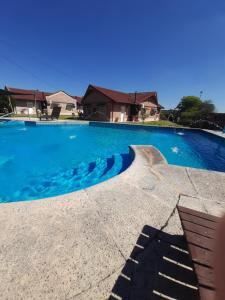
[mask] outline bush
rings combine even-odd
[[[179,123],[186,125],[190,125],[194,122],[201,119],[204,119],[206,116],[208,114],[215,111],[215,107],[211,100],[202,101],[199,97],[193,96],[186,96],[181,99],[181,100],[177,107],[178,110],[177,115],[177,120],[179,120]]]

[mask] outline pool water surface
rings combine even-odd
[[[7,202],[38,199],[63,194],[82,189],[106,180],[124,171],[130,164],[133,158],[129,150],[129,145],[152,145],[159,149],[169,163],[182,166],[225,172],[225,139],[217,137],[199,130],[188,130],[142,126],[107,126],[107,124],[97,123],[81,125],[49,125],[25,126],[24,122],[13,122],[0,122],[0,135],[1,139],[0,156],[0,202]]]

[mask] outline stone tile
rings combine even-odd
[[[197,195],[197,191],[195,187],[191,181],[190,180],[189,175],[186,168],[172,165],[158,165],[153,167],[163,176],[164,180],[172,186],[173,186],[176,191],[180,194],[185,194],[195,196]]]
[[[75,295],[70,298],[66,298],[66,300],[97,300],[95,299],[101,300],[105,300],[109,298],[113,287],[115,283],[121,272],[122,268],[118,269],[120,270],[117,270],[111,275],[105,278],[99,282],[94,286],[89,286],[91,287],[87,290],[77,295]]]
[[[180,196],[179,205],[195,210],[199,211],[206,212],[206,210],[203,203],[200,199],[200,198],[188,196],[182,195]]]
[[[26,299],[36,299],[40,293],[43,299],[63,299],[80,292],[101,279],[106,277],[116,268],[122,265],[124,260],[104,226],[99,215],[93,208],[85,208],[78,205],[69,208],[69,202],[67,202],[68,207],[63,209],[59,207],[54,209],[45,207],[45,215],[41,216],[41,211],[40,206],[36,214],[40,215],[40,219],[32,217],[37,215],[33,213],[26,217],[30,220],[26,224],[22,224],[21,214],[15,214],[15,218],[11,222],[11,230],[8,228],[6,236],[1,239],[0,248],[1,271],[5,281],[0,281],[0,291],[4,291],[4,297],[8,299],[14,299],[21,294],[26,295]],[[35,292],[33,296],[29,294],[30,288],[35,285],[31,282],[38,282],[38,291],[36,286],[31,289]]]
[[[225,211],[225,202],[222,201],[212,200],[205,198],[197,198],[186,196],[181,196],[180,198],[179,205],[192,209],[214,215],[219,217],[223,215]]]
[[[197,188],[199,197],[200,197],[213,200],[225,201],[225,173],[220,172],[216,172],[201,170],[191,168],[187,168],[190,175],[190,177],[196,187]]]
[[[134,243],[142,229],[145,225],[149,224],[153,227],[160,229],[167,220],[168,219],[172,209],[176,204],[176,197],[168,200],[169,194],[163,201],[149,191],[142,192],[138,189],[128,184],[122,184],[120,191],[106,190],[96,193],[93,191],[88,190],[88,195],[98,203],[99,207],[99,212],[105,225],[125,257],[128,258]]]
[[[183,235],[182,225],[181,227],[181,225],[179,216],[177,210],[175,210],[173,214],[169,220],[168,224],[167,225],[163,230],[163,232],[165,232],[169,234],[176,235]]]

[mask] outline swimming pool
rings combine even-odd
[[[49,125],[25,126],[24,122],[0,122],[0,135],[1,139],[0,156],[0,202],[7,202],[37,199],[63,194],[82,189],[108,179],[124,171],[130,164],[133,158],[129,151],[129,145],[140,145],[147,144],[152,145],[159,149],[170,164],[225,172],[225,139],[217,137],[199,130],[189,130],[165,128],[142,126],[113,125],[105,123],[93,123],[82,125]]]

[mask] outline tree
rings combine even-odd
[[[208,114],[215,112],[215,105],[213,104],[211,100],[205,100],[204,102],[203,100],[200,111],[201,116],[205,118]]]
[[[11,110],[7,96],[1,95],[0,96],[0,111],[1,113],[5,113],[7,111],[11,111]]]
[[[195,96],[186,96],[184,97],[183,97],[177,107],[180,111],[180,112],[195,111],[199,111],[202,104],[202,102],[200,98]]]
[[[215,111],[215,106],[212,102],[211,100],[202,101],[199,97],[195,96],[186,96],[181,99],[181,100],[177,107],[177,116],[180,120],[181,123],[185,124],[189,124],[194,121],[201,119],[203,119],[210,113]]]
[[[146,108],[142,107],[140,113],[143,124],[147,116],[146,112]]]

